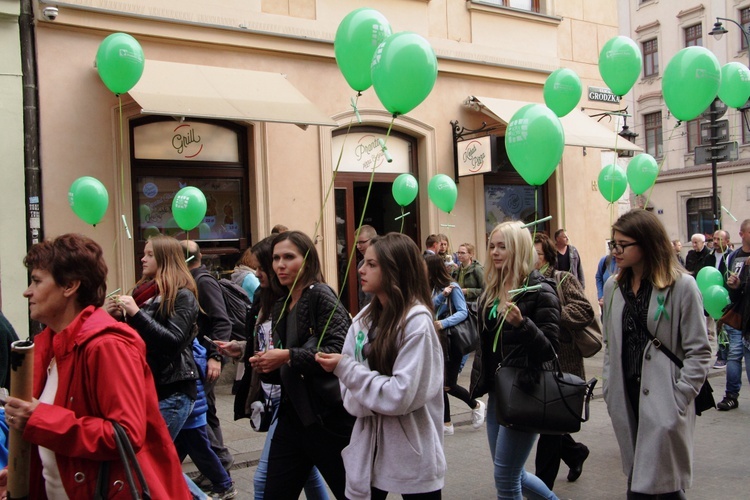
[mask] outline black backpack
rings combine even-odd
[[[248,316],[252,303],[250,298],[244,289],[230,280],[223,278],[218,281],[224,300],[229,319],[232,325],[231,339],[242,341],[246,340],[246,325]]]

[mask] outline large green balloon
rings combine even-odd
[[[630,90],[640,75],[642,64],[642,56],[639,47],[632,39],[622,36],[618,36],[607,41],[600,52],[599,61],[599,73],[614,95],[623,96]]]
[[[379,12],[370,8],[360,8],[349,13],[340,23],[335,36],[334,47],[336,61],[345,79],[352,89],[359,92],[366,90],[372,85],[371,68],[373,57],[378,46],[392,34],[392,29],[386,18]]]
[[[573,70],[566,68],[559,68],[552,73],[547,79],[544,86],[543,92],[545,103],[558,117],[562,117],[566,115],[575,108],[580,100],[582,93],[582,85],[579,77]]]
[[[403,173],[396,178],[392,186],[392,192],[394,199],[398,205],[404,207],[412,203],[416,198],[418,194],[418,183],[415,177],[408,173]]]
[[[702,293],[703,301],[703,306],[706,312],[715,320],[721,318],[724,309],[730,302],[728,291],[723,286],[713,285],[706,289],[706,291]]]
[[[372,62],[371,74],[373,87],[380,101],[387,110],[394,115],[406,114],[420,104],[429,94],[434,86],[437,76],[437,59],[433,50],[428,41],[416,33],[402,32],[391,35],[378,47]]]
[[[627,179],[632,191],[638,195],[642,194],[648,190],[655,182],[658,175],[658,165],[655,159],[649,154],[643,153],[632,158],[627,167]]]
[[[506,151],[513,166],[529,185],[541,185],[545,183],[560,162],[564,148],[564,134],[561,122],[552,110],[543,105],[537,104],[528,104],[517,111],[513,116],[507,126],[505,138]]]
[[[706,110],[717,95],[721,79],[721,71],[719,63],[714,54],[704,47],[692,46],[680,50],[668,63],[664,73],[662,84],[662,90],[665,103],[670,111],[678,120],[685,121],[693,120]]]
[[[700,269],[696,276],[696,283],[702,294],[705,294],[711,286],[724,286],[724,280],[721,272],[713,266],[708,266]]]
[[[178,191],[175,196],[172,203],[172,214],[177,225],[182,229],[186,231],[190,231],[199,225],[205,216],[207,208],[206,198],[200,189],[191,186],[187,186]]]
[[[68,197],[69,204],[75,214],[86,223],[94,225],[98,224],[102,219],[107,209],[109,200],[107,191],[105,187],[98,179],[89,176],[85,176],[77,179],[73,182],[69,190]]]
[[[598,178],[598,187],[600,192],[606,200],[612,203],[620,199],[627,189],[627,180],[625,172],[619,165],[611,164],[604,167],[601,171]]]
[[[437,207],[445,212],[450,213],[454,208],[457,198],[457,188],[453,179],[445,174],[437,174],[429,181],[428,188],[428,194],[430,199]]]
[[[116,94],[122,94],[128,92],[140,79],[144,70],[145,58],[142,48],[136,39],[125,33],[113,33],[104,39],[98,49],[96,57],[97,70],[106,87]]]
[[[750,70],[744,64],[737,62],[731,62],[724,65],[721,69],[721,81],[718,92],[719,97],[728,107],[738,108],[742,107],[750,97]]]

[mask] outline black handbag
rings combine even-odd
[[[494,392],[497,420],[500,425],[522,431],[543,434],[568,434],[578,432],[582,423],[589,419],[589,404],[597,379],[593,378],[588,382],[573,374],[563,373],[557,357],[552,361],[553,369],[534,368],[509,365],[508,361],[520,346],[515,349],[501,362],[496,371]]]
[[[717,408],[713,394],[713,389],[707,378],[706,378],[699,392],[694,401],[696,415],[700,416],[704,411]],[[648,329],[646,322],[637,314],[633,314],[638,320],[639,324],[652,342],[652,345],[658,350],[662,352],[676,365],[681,369],[683,368],[683,361],[676,356],[673,352],[658,340]],[[627,296],[625,292],[620,288],[623,297],[634,312],[636,310],[632,302]]]
[[[450,345],[449,353],[459,353],[463,356],[477,350],[480,346],[480,339],[477,324],[477,316],[475,306],[473,312],[467,303],[468,313],[467,319],[458,324],[444,329]],[[447,300],[448,308],[448,317],[455,313],[449,296]]]
[[[131,498],[135,500],[151,500],[151,496],[149,488],[139,464],[135,453],[127,434],[120,424],[114,421],[111,421],[114,431],[114,437],[131,495]],[[109,485],[110,462],[101,462],[97,479],[94,500],[104,500],[109,498]],[[133,472],[134,472],[141,486],[140,491],[135,482]]]

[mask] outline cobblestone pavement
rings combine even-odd
[[[739,409],[727,412],[709,411],[697,419],[693,487],[687,492],[689,499],[750,499],[750,392],[743,369],[743,384],[745,388],[741,393]],[[568,468],[562,464],[554,492],[560,497],[580,500],[625,499],[626,479],[622,471],[618,448],[599,386],[591,405],[591,418],[574,438],[590,447],[591,452],[580,479],[574,483],[566,482]],[[489,499],[495,497],[492,466],[485,428],[474,430],[470,425],[470,410],[458,400],[451,398],[451,405],[456,434],[445,437],[445,450],[448,464],[443,499]],[[229,384],[217,387],[217,404],[226,443],[234,454],[236,461],[231,474],[240,493],[237,498],[248,499],[253,497],[252,479],[266,435],[252,431],[247,420],[232,421],[233,398]],[[724,370],[711,370],[710,379],[717,402],[723,397],[725,379]],[[586,361],[587,375],[601,377],[602,353]],[[465,368],[458,382],[468,388],[469,370]],[[194,473],[195,467],[187,461],[183,467],[187,473]],[[526,467],[533,472],[533,452]],[[388,498],[401,498],[393,495]]]

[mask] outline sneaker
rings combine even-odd
[[[727,393],[722,401],[717,404],[717,409],[720,411],[727,411],[738,408],[738,404],[737,395],[732,395]]]
[[[485,415],[486,405],[481,400],[477,400],[477,407],[472,410],[472,427],[475,429],[479,429],[483,424],[485,420]]]
[[[193,481],[202,491],[207,492],[211,492],[213,484],[207,477],[200,473]]]
[[[454,427],[452,423],[451,424],[445,425],[444,426],[444,436],[450,435],[454,435]]]
[[[211,498],[217,500],[228,500],[236,497],[238,493],[233,481],[231,485],[226,491],[220,492],[215,492],[215,491],[211,493]]]
[[[725,360],[717,359],[717,360],[713,366],[713,369],[725,369],[727,364],[727,361]]]

